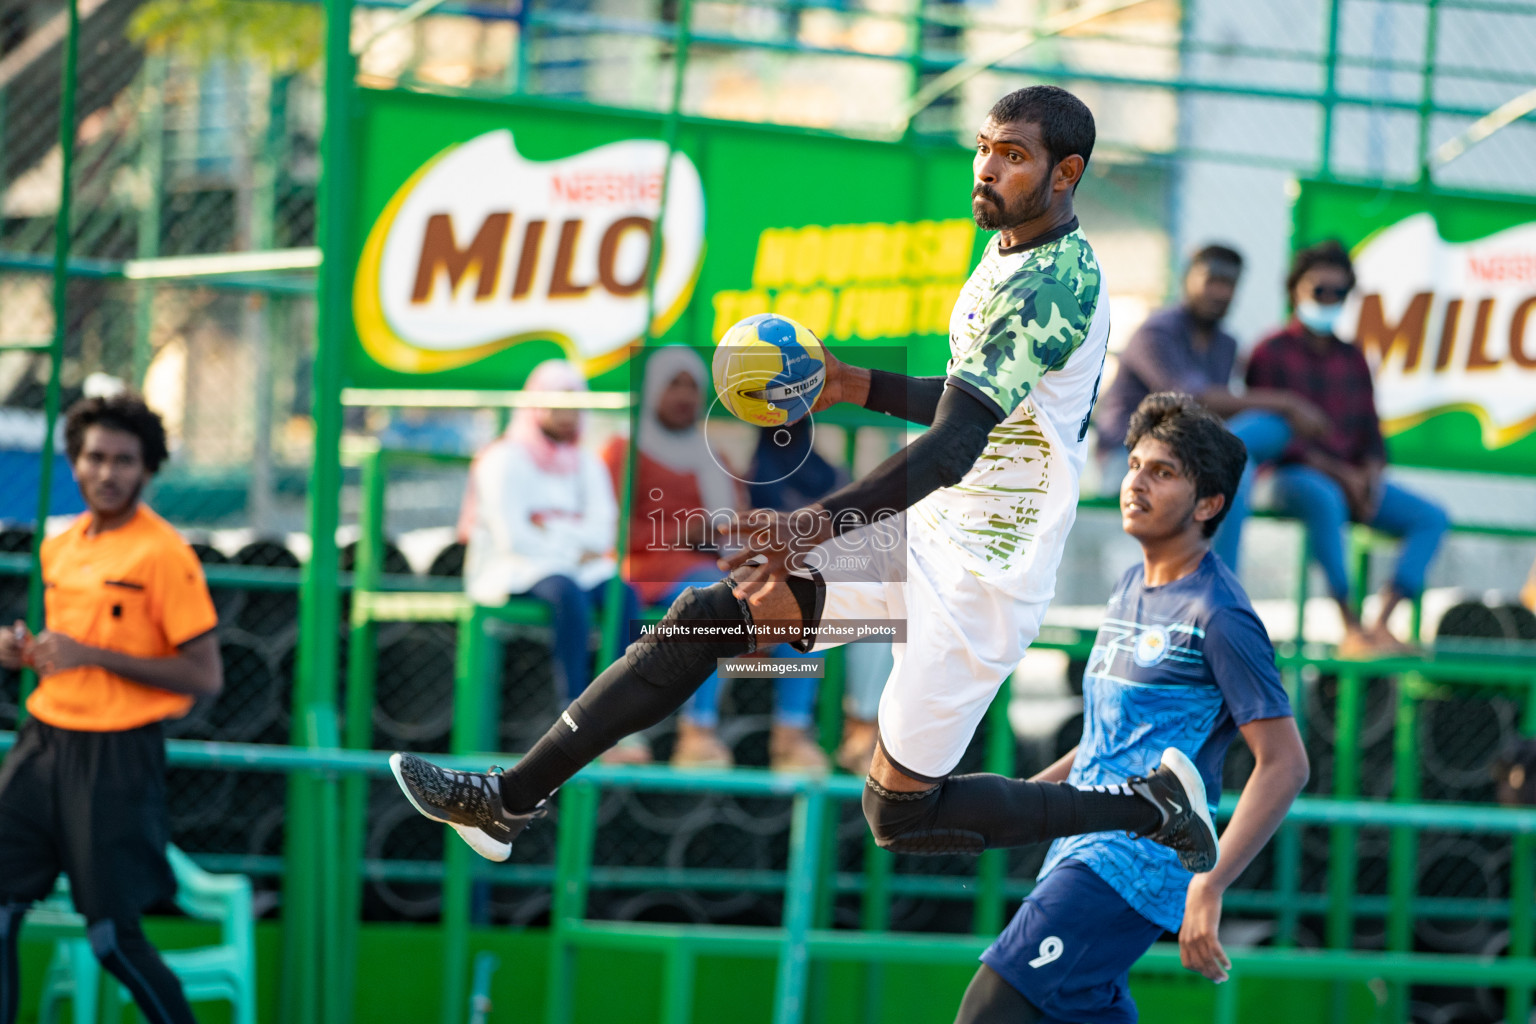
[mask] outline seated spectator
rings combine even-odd
[[[557,684],[566,704],[583,691],[592,678],[589,642],[595,609],[602,607],[608,584],[618,572],[614,553],[618,510],[610,477],[602,461],[579,444],[586,414],[571,408],[516,409],[504,435],[483,449],[473,462],[461,517],[461,532],[466,533],[465,590],[477,603],[499,605],[512,596],[531,596],[549,605],[553,619],[553,659]],[[585,392],[588,385],[578,369],[564,360],[548,360],[535,368],[524,387],[535,392]],[[628,743],[616,749],[607,761],[649,761],[649,753]],[[639,615],[638,596],[623,584],[623,629]]]
[[[1198,250],[1191,259],[1183,280],[1183,297],[1178,305],[1153,313],[1132,336],[1121,354],[1115,379],[1105,393],[1096,417],[1102,478],[1101,494],[1117,494],[1126,464],[1125,436],[1131,415],[1143,399],[1156,392],[1184,392],[1195,396],[1209,409],[1228,420],[1227,427],[1246,444],[1250,459],[1232,506],[1213,540],[1212,548],[1236,573],[1241,532],[1256,466],[1275,460],[1295,436],[1319,436],[1328,424],[1316,406],[1294,392],[1256,387],[1237,394],[1230,387],[1238,351],[1237,341],[1220,327],[1234,297],[1244,263],[1240,254],[1227,246],[1212,244]]]
[[[690,586],[715,583],[725,575],[717,566],[715,527],[733,519],[743,503],[737,479],[708,445],[702,424],[703,400],[710,376],[698,354],[685,346],[665,346],[652,353],[645,367],[628,552],[624,572],[647,604],[666,607]],[[815,678],[778,679],[775,691],[775,713],[770,739],[770,766],[781,770],[826,770],[827,759],[813,738]],[[681,767],[725,767],[734,764],[732,752],[718,737],[720,678],[712,674],[681,710],[671,764]],[[629,449],[623,438],[615,438],[603,455],[616,482],[622,480]],[[771,650],[774,657],[800,657],[785,644]]]
[[[1385,479],[1386,453],[1374,402],[1372,373],[1361,350],[1337,338],[1335,329],[1346,298],[1355,283],[1351,260],[1338,241],[1328,241],[1297,252],[1286,284],[1293,315],[1289,323],[1260,342],[1250,357],[1247,373],[1249,387],[1295,392],[1322,410],[1329,422],[1329,431],[1315,438],[1294,437],[1283,451],[1275,475],[1275,503],[1277,510],[1303,521],[1312,554],[1320,565],[1345,623],[1345,638],[1339,649],[1341,656],[1366,656],[1405,648],[1387,630],[1388,617],[1400,601],[1420,594],[1427,570],[1449,522],[1441,507]],[[1380,611],[1371,626],[1364,626],[1354,611],[1346,562],[1343,527],[1352,520],[1404,540],[1394,573],[1382,591]]]

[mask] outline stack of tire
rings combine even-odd
[[[224,674],[224,689],[217,699],[199,700],[187,717],[167,724],[169,737],[201,740],[281,744],[289,742],[293,673],[298,630],[297,589],[234,588],[212,584],[210,589],[219,618],[218,630]],[[281,773],[243,772],[172,767],[167,776],[173,841],[193,853],[224,855],[232,868],[276,867],[282,850],[287,777]],[[297,571],[300,560],[278,540],[256,540],[229,556],[208,544],[192,545],[204,566],[229,564]],[[258,889],[276,890],[279,880],[264,871],[253,871]]]
[[[1493,761],[1518,736],[1524,690],[1438,679],[1436,692],[1419,703],[1420,790],[1423,799],[1481,803],[1494,801]],[[1419,896],[1500,901],[1509,897],[1510,852],[1507,838],[1427,831],[1420,836],[1417,888]],[[1443,616],[1436,635],[1442,646],[1466,644],[1475,649],[1497,652],[1503,644],[1515,649],[1536,639],[1536,615],[1518,604],[1469,600],[1453,605]],[[1414,932],[1419,949],[1439,953],[1500,955],[1508,950],[1508,933],[1503,921],[1417,916]],[[1478,1024],[1503,1019],[1503,990],[1415,988],[1415,997],[1425,1007],[1434,1006],[1433,1021]]]
[[[600,867],[782,871],[787,866],[792,802],[783,798],[678,795],[615,790],[604,793],[593,863]],[[298,595],[292,588],[213,587],[226,680],[223,694],[169,727],[171,735],[194,739],[282,744],[289,742],[298,627]],[[284,774],[174,768],[169,777],[174,841],[192,853],[225,855],[229,867],[251,869],[268,894],[277,887],[287,786]],[[376,692],[372,718],[373,748],[439,753],[449,749],[457,632],[449,623],[384,623],[377,628]],[[442,862],[444,829],[415,813],[389,780],[376,780],[370,787],[365,857],[402,868],[369,881],[363,911],[374,920],[431,920],[441,912],[440,885],[416,868]],[[754,925],[776,923],[781,912],[779,892],[725,884],[685,890],[663,887],[593,890],[590,913],[598,918]],[[524,751],[558,714],[561,696],[555,692],[547,629],[517,628],[501,635],[501,748]],[[723,696],[721,735],[743,766],[766,766],[773,697],[771,680],[736,680]],[[547,884],[480,887],[476,915],[483,920],[520,925],[544,922],[550,910]],[[892,927],[957,931],[969,929],[970,901],[906,897],[892,903]],[[299,559],[279,540],[257,540],[228,557],[209,545],[194,545],[204,563],[298,570]],[[841,871],[861,871],[868,831],[856,802],[844,805],[838,827],[837,860]],[[512,864],[553,868],[555,828],[551,820],[526,833],[514,848]],[[959,855],[946,858],[899,858],[897,872],[972,876],[975,859]],[[462,575],[463,545],[449,545],[434,558],[428,575],[447,578]],[[981,769],[986,741],[985,722],[960,766],[965,772]],[[384,573],[397,577],[412,574],[411,566],[397,547],[386,547]],[[659,760],[665,761],[673,745],[670,722],[649,737]],[[1042,849],[1017,852],[1013,871],[1037,868]],[[837,920],[856,922],[858,900],[839,900]],[[347,617],[343,614],[338,689],[344,691]],[[355,567],[356,548],[339,552],[343,572]]]

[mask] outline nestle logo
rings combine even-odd
[[[1511,283],[1536,282],[1536,252],[1469,253],[1467,257],[1468,272],[1473,279],[1489,283]]]
[[[590,204],[617,203],[660,203],[662,173],[656,172],[589,171],[554,176],[552,180],[552,199],[556,201]]]

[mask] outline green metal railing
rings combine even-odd
[[[495,622],[542,626],[549,621],[548,607],[538,600],[512,599],[496,607],[476,604],[459,592],[382,593],[386,480],[391,469],[415,465],[463,464],[462,458],[374,448],[354,452],[363,469],[358,558],[354,584],[348,678],[347,747],[360,750],[369,746],[374,692],[376,624],[387,621],[449,621],[458,623],[451,750],[462,755],[494,746],[500,713],[496,673],[492,669],[486,625]],[[443,921],[445,936],[443,952],[447,977],[442,1002],[445,1021],[456,1015],[465,997],[462,964],[467,963],[473,869],[468,849],[450,842],[444,864]],[[991,934],[1001,929],[1006,898],[1006,852],[998,850],[981,855],[975,895],[976,934]],[[1005,686],[990,707],[985,770],[1011,776],[1015,770],[1012,730],[1007,718],[1008,690]],[[349,864],[361,865],[362,819],[366,793],[360,782],[348,782],[344,788],[343,850]],[[608,591],[602,626],[606,659],[617,654],[622,631],[620,594],[615,588]],[[841,661],[831,665],[821,697],[822,720],[833,718],[841,707]],[[823,880],[814,916],[822,923],[829,921],[835,886]],[[889,877],[890,858],[871,846],[867,867],[879,877]],[[349,908],[356,911],[360,876],[354,869],[347,885]],[[817,806],[817,828],[831,832],[833,808]],[[619,524],[628,525],[631,496],[627,487],[621,497]],[[823,729],[823,744],[835,744],[835,730]],[[850,428],[848,446],[852,451],[858,427]]]
[[[1310,151],[1285,157],[1264,155],[1238,135],[1216,152],[1196,152],[1182,145],[1171,154],[1132,150],[1140,157],[1180,156],[1330,175],[1340,111],[1387,111],[1415,118],[1415,161],[1424,185],[1431,185],[1431,127],[1437,118],[1479,118],[1488,111],[1460,100],[1468,92],[1435,88],[1437,82],[1484,83],[1514,90],[1536,86],[1536,74],[1494,60],[1484,67],[1444,63],[1437,51],[1438,27],[1444,12],[1488,10],[1479,0],[1397,0],[1395,6],[1422,10],[1426,28],[1418,54],[1361,52],[1341,29],[1343,3],[1333,0],[1320,8],[1319,46],[1259,45],[1233,37],[1190,34],[1190,4],[1183,5],[1177,38],[1125,30],[1113,16],[1121,5],[1105,5],[1085,24],[1075,25],[1067,46],[1105,45],[1137,57],[1123,65],[1076,51],[1025,46],[997,57],[988,70],[1047,82],[1086,82],[1102,89],[1166,90],[1172,94],[1243,98],[1306,105],[1317,112],[1318,136]],[[896,11],[858,10],[860,20],[884,22],[902,32],[901,46],[858,49],[832,42],[812,44],[791,33],[731,32],[718,19],[705,29],[691,24],[684,4],[671,19],[530,5],[513,13],[455,4],[441,4],[433,14],[486,21],[507,20],[517,23],[517,51],[508,75],[466,91],[523,94],[534,92],[529,75],[528,39],[545,32],[573,35],[644,37],[675,44],[682,60],[688,48],[713,53],[728,50],[900,64],[910,69],[910,94],[935,75],[950,73],[973,59],[959,47],[945,50],[925,40],[928,28],[972,29],[999,38],[1020,34],[1021,24],[954,5],[918,2]],[[1371,93],[1358,85],[1361,69],[1420,76],[1423,85],[1415,93]],[[1255,67],[1284,68],[1280,76],[1193,73],[1190,64],[1197,58],[1252,62]],[[856,133],[899,136],[909,123],[844,126]],[[1514,18],[1536,15],[1536,5],[1502,2],[1496,9]],[[779,5],[740,0],[714,7],[764,7],[776,15],[788,13]],[[1106,150],[1118,149],[1113,140],[1100,140]]]
[[[493,621],[542,626],[548,612],[534,601],[477,607],[464,596],[457,582],[383,576],[383,488],[389,466],[420,463],[423,457],[375,451],[363,453],[365,496],[357,572],[338,576],[338,589],[353,592],[346,731],[340,743],[361,758],[351,766],[379,764],[381,756],[370,751],[374,671],[374,624],[386,621],[458,622],[460,640],[455,666],[453,751],[462,755],[492,747],[499,715],[486,626]],[[1508,918],[1515,952],[1530,942],[1531,842],[1523,836],[1515,840],[1511,899],[1492,901],[1416,897],[1414,889],[1418,828],[1398,824],[1391,833],[1388,894],[1364,897],[1354,893],[1358,826],[1341,817],[1331,825],[1327,892],[1301,892],[1301,817],[1284,823],[1276,839],[1275,891],[1233,891],[1226,903],[1233,910],[1275,914],[1279,946],[1293,945],[1300,916],[1325,914],[1328,946],[1347,950],[1358,917],[1386,917],[1389,950],[1407,951],[1414,917]],[[1348,799],[1359,793],[1358,739],[1363,722],[1365,676],[1400,675],[1394,758],[1399,786],[1393,798],[1408,807],[1416,803],[1417,705],[1440,695],[1440,680],[1473,686],[1526,688],[1524,732],[1535,732],[1536,659],[1447,642],[1422,657],[1384,659],[1367,663],[1333,659],[1325,648],[1282,644],[1278,661],[1290,679],[1297,713],[1302,710],[1297,677],[1304,666],[1339,675],[1334,796]],[[361,775],[346,771],[340,780],[305,773],[306,785],[339,786],[340,804],[325,826],[341,838],[329,876],[337,880],[319,912],[329,933],[352,949],[365,879],[443,880],[445,1020],[462,1008],[467,979],[458,968],[469,962],[471,888],[480,880],[538,886],[558,884],[559,867],[525,866],[485,874],[485,867],[453,841],[442,864],[370,862],[363,859],[364,788]],[[916,896],[971,900],[976,935],[996,934],[1007,902],[1028,894],[1030,881],[1007,878],[1005,853],[992,850],[979,859],[976,878],[895,875],[892,856],[868,844],[862,873],[836,872],[828,856],[821,857],[812,920],[825,928],[835,896],[862,894],[861,926],[879,932],[889,927],[891,897]],[[782,873],[610,867],[589,869],[589,886],[730,889],[768,892],[783,887]],[[294,570],[218,565],[206,567],[211,584],[256,589],[293,589],[301,574]],[[991,709],[985,769],[1011,775],[1014,769],[1006,687]],[[1093,632],[1048,625],[1034,645],[1086,659],[1093,642]],[[294,870],[291,849],[287,858],[215,857],[217,868],[285,876]],[[292,767],[314,763],[302,753],[288,762],[270,748],[258,750],[260,763]],[[0,556],[0,572],[25,572],[25,555]],[[836,807],[819,802],[820,829],[828,834]],[[1406,1019],[1401,987],[1392,988],[1396,1020]],[[1511,1007],[1518,1009],[1530,996],[1512,988]],[[181,747],[183,757],[214,747]]]
[[[553,950],[546,1022],[570,1021],[575,948],[636,949],[660,954],[665,964],[661,1019],[668,1024],[690,1021],[696,961],[709,956],[764,956],[777,960],[773,1021],[784,1024],[804,1020],[813,963],[852,960],[871,964],[972,962],[989,938],[830,930],[816,921],[816,908],[834,878],[826,854],[828,811],[838,803],[860,799],[861,779],[789,775],[753,770],[678,772],[658,767],[590,766],[562,790],[553,881],[555,901],[551,930]],[[794,805],[787,868],[772,879],[785,896],[780,927],[677,926],[592,921],[585,918],[588,892],[611,881],[592,862],[600,790],[618,787],[664,793],[709,793],[790,799]],[[1394,984],[1453,984],[1506,987],[1512,1001],[1527,999],[1536,983],[1536,961],[1517,952],[1503,958],[1415,954],[1404,951],[1301,950],[1280,948],[1233,950],[1233,982],[1217,990],[1213,1020],[1221,1024],[1237,1020],[1236,988],[1246,978],[1381,980]],[[1413,835],[1424,829],[1511,836],[1518,844],[1536,834],[1536,809],[1315,798],[1301,798],[1290,812],[1288,827],[1387,828]],[[168,743],[170,764],[183,768],[287,773],[331,780],[387,776],[387,757],[383,752],[182,741]],[[471,981],[470,937],[466,928],[461,954],[444,986],[460,994],[459,1002],[444,1008],[444,1020],[461,1020]],[[861,890],[866,923],[888,913],[893,890],[875,875],[867,876]],[[1136,965],[1137,973],[1181,973],[1176,949],[1156,947]],[[517,877],[519,870],[476,861],[465,874],[474,880]],[[1511,929],[1530,928],[1532,902],[1515,898],[1508,903]],[[445,763],[464,768],[482,767],[484,755],[445,757]],[[1230,793],[1222,799],[1221,816],[1230,816],[1236,799]],[[14,733],[0,733],[0,753],[14,743]],[[1400,902],[1413,913],[1411,891]],[[1529,867],[1522,884],[1530,891]]]
[[[323,833],[342,839],[326,856],[331,889],[313,895],[318,905],[309,924],[336,937],[342,962],[353,955],[362,884],[371,879],[443,880],[444,1019],[457,1018],[467,995],[472,889],[478,882],[561,887],[570,865],[490,868],[450,841],[443,863],[370,862],[363,858],[364,774],[379,771],[384,755],[369,750],[374,667],[372,624],[385,621],[457,621],[460,637],[455,668],[453,749],[466,763],[483,767],[483,758],[466,756],[493,746],[499,715],[486,626],[495,621],[541,626],[548,618],[544,608],[528,601],[487,608],[468,601],[455,582],[383,576],[383,489],[388,467],[422,460],[375,450],[364,454],[364,524],[356,573],[337,575],[338,591],[352,591],[353,656],[349,661],[346,757],[321,743],[321,756],[304,750],[215,744],[176,744],[178,763],[294,771],[300,787],[335,790],[340,803],[317,811]],[[1362,662],[1334,659],[1326,647],[1281,644],[1278,660],[1292,687],[1293,703],[1301,714],[1299,673],[1306,667],[1338,675],[1339,689],[1334,731],[1336,808],[1348,808],[1360,791],[1360,746],[1366,677],[1398,676],[1394,760],[1400,816],[1364,824],[1391,827],[1387,894],[1378,896],[1356,894],[1356,842],[1363,820],[1344,812],[1329,817],[1330,847],[1326,892],[1302,891],[1301,831],[1321,819],[1298,812],[1277,833],[1274,891],[1237,890],[1227,895],[1229,909],[1275,915],[1277,946],[1293,946],[1300,916],[1323,915],[1328,947],[1347,951],[1359,917],[1386,919],[1388,951],[1408,953],[1414,918],[1507,919],[1513,956],[1528,956],[1533,932],[1531,873],[1536,846],[1524,831],[1514,831],[1510,893],[1506,901],[1421,897],[1414,892],[1420,830],[1438,828],[1476,831],[1492,822],[1523,821],[1498,808],[1421,805],[1417,802],[1418,708],[1423,701],[1443,698],[1445,684],[1523,691],[1522,733],[1536,734],[1536,653],[1516,646],[1444,642],[1419,656]],[[909,896],[970,900],[976,935],[996,934],[1007,902],[1028,894],[1031,882],[1007,877],[1005,853],[992,850],[979,859],[975,878],[895,875],[892,856],[868,843],[862,872],[838,872],[826,848],[815,860],[811,926],[825,929],[836,896],[861,895],[861,927],[873,933],[889,928],[891,898]],[[585,865],[583,895],[588,887],[729,889],[771,892],[786,886],[784,872],[633,868]],[[594,768],[593,783],[668,789],[702,788],[711,792],[768,791],[799,798],[799,783],[732,781],[692,773],[679,784],[667,769],[614,776]],[[301,576],[297,570],[208,565],[210,584],[252,589],[293,589]],[[1006,687],[990,710],[986,770],[1012,775],[1014,769]],[[813,803],[820,845],[831,834],[838,801],[857,791],[858,780],[832,779]],[[286,857],[211,857],[209,866],[286,877],[295,870],[292,847]],[[1093,632],[1048,625],[1033,646],[1087,658]],[[1389,1020],[1406,1020],[1405,987],[1392,984]],[[1531,1001],[1528,988],[1512,986],[1507,999],[1514,1018]],[[0,573],[24,574],[29,560],[23,555],[3,555]]]

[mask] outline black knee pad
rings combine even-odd
[[[678,709],[716,669],[719,658],[745,655],[756,649],[751,630],[751,616],[744,601],[737,601],[727,580],[707,586],[690,588],[677,598],[659,624],[646,624],[640,637],[629,645],[623,657],[601,673],[561,716],[569,728],[555,730],[552,738],[577,764],[586,763],[623,737],[652,726]]]
[[[718,658],[740,656],[754,652],[757,646],[751,631],[752,617],[746,602],[734,597],[729,579],[708,586],[687,588],[674,602],[660,622],[647,629],[628,651],[627,656],[636,671],[649,678],[659,673],[665,676],[690,675],[703,665],[712,671]]]
[[[921,792],[899,792],[886,789],[867,777],[862,799],[862,808],[878,846],[899,853],[931,855],[958,853],[977,854],[986,848],[984,837],[979,833],[966,830],[933,827],[938,807],[943,795],[943,784]]]

